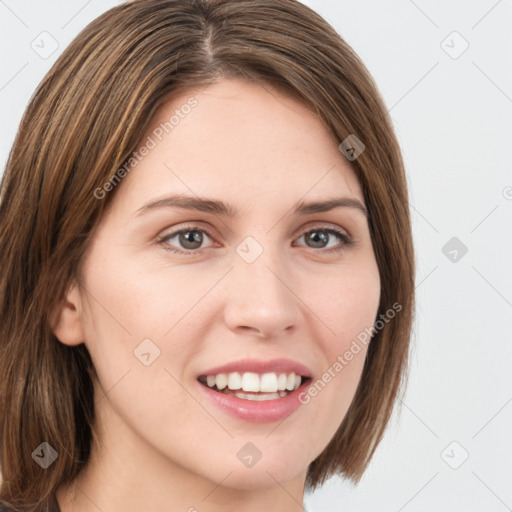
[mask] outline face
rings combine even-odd
[[[84,339],[98,373],[96,408],[106,433],[115,431],[116,444],[137,455],[139,461],[159,461],[160,467],[172,467],[217,483],[229,474],[223,485],[249,489],[305,477],[307,467],[331,440],[346,414],[360,378],[366,353],[365,346],[348,362],[344,356],[359,333],[375,322],[379,302],[380,280],[364,208],[363,191],[347,159],[338,151],[338,144],[315,115],[294,99],[263,86],[230,79],[221,81],[201,91],[189,91],[176,96],[158,111],[141,143],[137,163],[123,179],[92,240],[83,265],[79,308]],[[222,202],[225,207],[185,208],[163,201],[171,195]],[[301,205],[343,198],[340,207],[295,210]],[[270,392],[277,385],[295,385],[302,376],[298,391]],[[229,384],[222,392],[207,385],[223,386],[224,373]],[[246,391],[225,390],[239,386],[238,372]],[[315,382],[318,390],[314,397],[306,392]],[[269,394],[247,391],[259,385]]]

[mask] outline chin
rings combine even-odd
[[[303,473],[305,479],[307,467],[302,471],[291,471],[292,467],[285,471],[283,468],[274,469],[262,466],[258,469],[255,467],[248,469],[235,469],[222,483],[223,487],[238,490],[248,491],[268,488],[272,488],[279,484],[283,485],[296,478]]]
[[[254,490],[274,487],[279,484],[285,484],[285,483],[298,478],[305,480],[309,463],[306,460],[293,464],[291,454],[280,453],[275,454],[272,458],[265,459],[264,455],[250,467],[245,465],[237,459],[235,463],[222,465],[223,469],[221,470],[217,467],[214,472],[207,474],[203,474],[204,477],[216,483],[222,482],[222,487],[239,490]]]

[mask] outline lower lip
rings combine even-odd
[[[309,386],[311,379],[308,379],[295,390],[287,394],[285,397],[271,400],[259,401],[251,401],[216,391],[204,385],[197,381],[198,385],[214,404],[227,413],[239,419],[255,423],[271,422],[281,420],[288,416],[302,405],[299,399],[299,395],[306,390]]]

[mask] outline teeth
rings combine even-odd
[[[267,373],[262,375],[260,385],[259,391],[266,392],[275,392],[278,390],[278,386],[277,377],[275,373]]]
[[[258,395],[254,394],[248,394],[238,391],[229,391],[224,394],[229,394],[237,397],[238,398],[245,399],[251,401],[259,401],[274,400],[286,396],[288,392],[282,391],[273,393],[259,394]]]
[[[236,390],[242,388],[242,379],[240,373],[236,372],[232,373],[228,373],[227,380],[228,388],[232,390]]]
[[[224,389],[227,385],[227,375],[225,374],[219,374],[215,376],[214,375],[215,382],[214,384],[216,385],[219,390],[220,390]],[[207,378],[207,384],[209,387],[213,387],[208,380],[208,376]]]
[[[282,391],[286,390],[287,378],[286,374],[282,373],[278,376],[277,383],[278,390]]]
[[[253,372],[246,372],[242,374],[238,372],[227,373],[223,373],[215,375],[210,375],[206,377],[206,383],[208,387],[212,388],[216,386],[219,391],[227,388],[232,391],[241,390],[246,392],[259,393],[274,393],[279,397],[279,392],[292,391],[298,388],[302,381],[301,376],[292,372],[288,374],[271,372],[260,375]],[[273,399],[271,398],[252,398],[255,395],[248,395],[254,400],[265,399]]]
[[[259,374],[247,372],[242,375],[241,385],[240,387],[245,391],[256,392],[260,392],[260,379],[258,375]],[[229,389],[234,389],[233,387]],[[240,388],[235,388],[238,389]]]

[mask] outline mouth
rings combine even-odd
[[[311,378],[308,376],[296,374],[295,372],[269,372],[260,374],[253,372],[232,372],[228,373],[220,373],[208,375],[200,375],[197,379],[202,385],[218,393],[235,397],[243,400],[254,401],[267,401],[276,400],[284,398],[298,389],[309,385]]]
[[[284,358],[268,360],[246,358],[205,370],[196,377],[199,387],[210,402],[223,412],[245,422],[256,423],[280,421],[299,410],[303,404],[300,399],[301,395],[305,392],[312,382],[313,374],[309,368],[303,364],[293,360]]]

